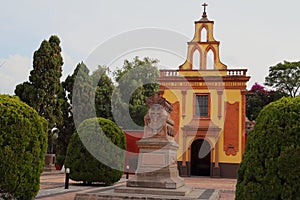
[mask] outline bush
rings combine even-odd
[[[258,117],[253,131],[249,135],[243,159],[238,171],[238,179],[236,189],[236,199],[248,200],[249,199],[299,199],[300,183],[300,111],[300,97],[292,98],[284,98],[274,102],[263,108]]]
[[[98,183],[111,184],[117,182],[121,177],[123,173],[122,169],[124,165],[125,153],[124,149],[126,145],[125,136],[122,130],[114,123],[108,119],[100,118],[91,118],[82,122],[71,138],[68,147],[65,163],[65,167],[70,169],[70,179],[77,181],[82,181],[86,184]],[[116,151],[107,144],[108,142],[104,140],[101,136],[107,138],[115,145],[124,150],[121,153]],[[113,169],[99,161],[103,157],[107,160],[106,164],[115,166]],[[94,152],[89,152],[84,145],[89,145],[89,149]]]
[[[39,116],[37,112],[26,104],[20,101],[17,97],[13,97],[6,95],[0,95],[0,195],[12,198],[14,197],[18,199],[27,200],[33,199],[37,194],[39,190],[40,178],[43,168],[47,145],[47,121],[43,118]]]

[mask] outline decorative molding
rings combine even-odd
[[[185,90],[183,90],[181,91],[182,95],[182,118],[184,119],[186,115],[186,97],[187,91]]]
[[[215,89],[220,90],[220,88],[225,89],[236,89],[245,90],[246,86],[246,82],[249,80],[249,76],[248,78],[242,77],[238,78],[237,76],[235,80],[233,78],[211,77],[207,76],[206,81],[200,77],[197,78],[193,77],[186,77],[186,79],[182,79],[182,77],[169,77],[164,77],[159,79],[162,88],[186,90],[187,89]]]
[[[225,102],[225,108],[226,110],[224,128],[224,150],[227,156],[231,155],[235,156],[239,150],[239,102],[236,102],[232,104],[228,102]]]
[[[190,122],[183,127],[181,128],[187,136],[195,136],[204,138],[207,136],[218,138],[221,128],[216,125],[215,125],[213,121],[209,119],[192,119]]]
[[[217,91],[218,97],[218,118],[221,119],[222,115],[222,100],[223,90],[219,90]]]
[[[242,100],[242,154],[243,154],[245,149],[246,143],[246,90],[241,90]]]
[[[186,151],[187,153],[186,148],[186,144],[187,140],[186,142],[187,136],[187,135],[186,131],[183,131],[183,147],[182,162],[182,166],[184,166],[185,168],[186,164]]]
[[[179,133],[180,119],[180,103],[181,102],[177,101],[176,102],[172,104],[173,110],[170,114],[171,119],[174,121],[174,137],[177,138],[178,138],[177,135]],[[177,141],[176,141],[177,143],[179,142]]]
[[[215,154],[215,162],[214,167],[217,168],[219,167],[219,144],[218,139],[215,144],[214,150]]]

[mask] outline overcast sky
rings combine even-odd
[[[149,1],[141,0],[88,0],[84,1],[34,0],[7,1],[1,0],[0,23],[0,93],[6,93],[13,94],[16,85],[28,80],[29,73],[32,68],[32,61],[33,53],[37,50],[44,39],[48,40],[51,35],[57,35],[61,40],[62,53],[64,61],[62,81],[67,75],[72,73],[78,62],[85,61],[98,48],[102,48],[104,43],[113,44],[113,48],[107,51],[112,54],[123,45],[127,45],[127,53],[117,52],[122,55],[110,55],[111,61],[104,60],[99,65],[115,66],[122,65],[120,60],[125,58],[129,59],[141,53],[137,50],[131,51],[129,43],[135,43],[134,39],[141,41],[150,37],[149,28],[154,28],[172,33],[170,38],[176,38],[176,34],[180,39],[176,40],[178,51],[186,53],[187,47],[186,43],[193,38],[194,30],[194,21],[199,20],[202,14],[202,0],[153,0]],[[207,0],[208,6],[207,10],[208,18],[214,21],[214,33],[215,39],[221,42],[220,49],[220,60],[230,68],[247,68],[251,79],[248,84],[248,88],[256,82],[263,83],[265,75],[267,77],[269,67],[285,60],[290,61],[300,61],[300,28],[299,24],[300,14],[299,10],[300,2],[295,0],[278,1],[274,0],[245,0],[241,1],[227,0]],[[182,59],[176,59],[159,51],[149,50],[149,56],[154,56],[163,62],[162,65],[175,69],[182,63]],[[137,29],[142,31],[137,35],[131,34],[126,44],[121,41],[117,43],[118,37]],[[185,42],[181,43],[182,38],[186,38]]]

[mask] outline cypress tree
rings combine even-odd
[[[236,189],[236,199],[246,200],[263,199],[275,199],[279,200],[284,199],[299,199],[300,183],[299,184],[300,174],[300,156],[300,134],[300,97],[290,98],[284,97],[281,99],[271,103],[264,107],[257,118],[254,130],[250,132],[242,162],[238,171],[238,179]]]
[[[51,36],[49,41],[45,40],[41,43],[39,49],[34,52],[33,61],[33,70],[30,72],[29,81],[18,85],[15,90],[15,94],[20,97],[21,100],[25,102],[36,110],[40,116],[44,117],[48,122],[48,153],[52,153],[52,149],[53,135],[51,131],[54,127],[58,127],[62,121],[61,106],[62,102],[60,101],[59,96],[62,91],[62,87],[60,81],[62,74],[62,70],[63,60],[61,54],[60,39],[56,36]]]

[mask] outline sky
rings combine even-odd
[[[29,73],[32,69],[33,54],[39,47],[43,40],[48,40],[51,35],[56,35],[61,39],[62,55],[64,60],[62,81],[71,73],[79,62],[91,60],[91,55],[96,55],[98,65],[104,65],[112,68],[121,67],[124,59],[131,59],[136,55],[154,57],[161,61],[161,68],[178,69],[185,59],[188,41],[192,40],[194,32],[194,22],[201,18],[204,0],[153,0],[149,1],[141,0],[88,0],[84,1],[76,0],[71,1],[67,0],[62,1],[56,0],[14,0],[8,1],[0,0],[1,9],[0,16],[0,93],[13,94],[16,85],[28,80]],[[268,74],[269,67],[285,60],[290,61],[300,61],[300,28],[299,24],[300,14],[299,10],[300,2],[295,0],[280,1],[276,0],[266,0],[262,1],[252,0],[235,1],[231,0],[206,0],[208,18],[214,21],[214,38],[220,42],[220,59],[229,69],[242,68],[248,68],[247,75],[252,76],[247,85],[248,90],[256,82],[263,84],[265,78]],[[151,42],[157,43],[151,46]]]

